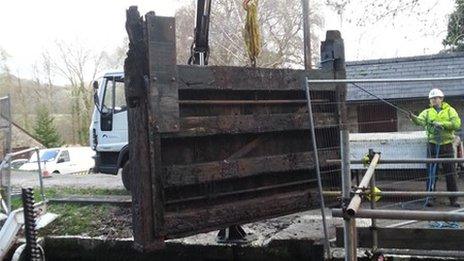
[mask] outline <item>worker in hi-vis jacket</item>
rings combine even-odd
[[[453,144],[455,131],[459,129],[461,125],[461,121],[457,112],[454,108],[444,101],[444,93],[438,89],[432,89],[429,93],[430,107],[424,110],[417,116],[412,113],[409,115],[411,120],[417,125],[424,127],[427,133],[428,145],[428,155],[432,158],[453,158],[454,156]],[[443,163],[443,174],[446,178],[447,191],[456,191],[458,190],[457,186],[455,164],[453,163]],[[428,171],[427,190],[432,191],[436,190],[436,184],[438,168],[437,164],[430,164],[428,167]],[[461,206],[457,202],[457,197],[450,197],[450,206],[457,207]],[[427,200],[427,206],[433,206],[433,200]]]

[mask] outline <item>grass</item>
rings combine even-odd
[[[102,204],[96,205],[88,205],[53,203],[49,203],[48,212],[56,213],[60,216],[45,228],[40,231],[40,235],[74,235],[93,236],[122,237],[127,237],[131,236],[130,219],[130,209],[121,207]],[[98,189],[58,188],[48,188],[43,192],[47,198],[51,198],[75,195],[129,195],[129,192],[122,190]],[[12,204],[13,210],[22,206],[21,197],[13,197]],[[37,187],[34,191],[36,202],[41,201],[40,191]]]
[[[99,236],[98,232],[100,227],[98,221],[107,216],[109,212],[110,207],[105,205],[93,206],[82,206],[74,204],[51,204],[48,211],[54,213],[61,215],[54,222],[41,231],[41,235],[74,235],[95,236]]]
[[[128,191],[120,189],[105,189],[83,188],[45,188],[44,191],[45,196],[47,199],[59,197],[75,195],[84,196],[97,195],[95,196],[104,195],[131,195]],[[12,198],[11,206],[12,204],[12,210],[17,208],[22,207],[22,202],[20,196],[16,196]],[[38,202],[42,200],[39,187],[34,188],[34,193],[35,201]]]

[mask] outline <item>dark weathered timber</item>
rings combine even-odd
[[[227,158],[228,160],[232,160],[244,157],[245,156],[252,151],[261,144],[266,141],[272,138],[271,137],[270,135],[266,136],[261,136],[255,139],[243,146],[243,147],[236,151]]]
[[[313,152],[303,152],[301,153],[290,153],[282,155],[273,155],[261,157],[237,159],[186,165],[182,166],[178,165],[166,167],[166,186],[176,186],[196,184],[235,178],[242,178],[264,173],[280,172],[310,169],[315,167]],[[338,154],[338,149],[330,150],[319,151],[319,157],[322,167],[328,166],[325,161]]]
[[[271,69],[217,66],[213,67],[187,66],[176,65],[174,19],[156,16],[149,12],[143,21],[137,13],[129,22],[136,20],[138,35],[130,34],[129,56],[126,62],[126,83],[128,104],[130,157],[134,179],[133,191],[134,237],[141,250],[157,249],[161,240],[199,233],[301,211],[314,207],[315,200],[311,196],[314,192],[314,152],[311,152],[308,116],[305,104],[304,77],[312,79],[332,79],[339,76],[335,66],[330,66],[323,70],[311,70]],[[337,91],[334,84],[310,85],[315,103],[314,109],[322,167],[330,173],[323,178],[336,179],[338,174],[326,163],[326,159],[339,158],[338,111],[336,105]]]
[[[148,97],[150,100],[148,109],[149,113],[149,127],[150,159],[151,176],[153,188],[152,201],[153,205],[154,233],[158,238],[165,238],[167,232],[164,225],[165,212],[164,179],[162,168],[161,138],[160,133],[165,132],[176,132],[179,128],[179,110],[177,102],[178,96],[176,77],[177,79],[176,62],[175,31],[175,22],[174,18],[157,16],[152,12],[146,14],[146,31],[148,46],[148,50],[147,57],[149,66],[150,84],[148,91]]]
[[[127,195],[107,195],[91,196],[73,195],[69,196],[50,198],[49,201],[51,203],[57,203],[66,204],[68,203],[84,205],[105,204],[114,205],[127,206],[127,207],[132,205],[132,201],[131,196]]]
[[[333,70],[310,70],[306,71],[302,70],[282,69],[255,68],[243,67],[217,66],[200,67],[196,66],[186,66],[178,65],[178,72],[180,80],[179,85],[179,89],[198,90],[228,90],[247,91],[251,90],[266,91],[276,91],[303,90],[302,81],[306,76],[312,79],[333,79]],[[323,84],[311,86],[311,90],[324,90],[326,91],[335,90],[335,85]]]
[[[167,205],[173,205],[181,203],[187,203],[202,200],[210,200],[233,196],[241,196],[246,194],[250,194],[270,190],[283,189],[283,188],[287,189],[290,187],[294,188],[300,186],[304,185],[309,187],[312,184],[314,184],[318,181],[314,178],[312,179],[301,180],[294,182],[282,183],[275,185],[260,186],[260,187],[248,189],[240,189],[229,192],[221,192],[208,195],[197,196],[187,197],[180,199],[174,199],[166,202]],[[312,197],[312,200],[315,200],[317,198]]]
[[[177,75],[176,54],[175,20],[171,17],[163,17],[157,16],[153,13],[148,13],[146,17],[148,44],[148,51],[150,83],[150,98],[152,113],[157,116],[153,118],[153,123],[159,132],[176,132],[179,128],[179,116]]]
[[[311,194],[308,189],[307,191],[297,191],[279,194],[277,195],[257,198],[244,200],[217,205],[212,205],[206,204],[202,209],[190,209],[166,215],[166,227],[172,233],[167,237],[182,237],[187,236],[201,232],[205,232],[230,226],[236,224],[237,219],[244,223],[248,223],[260,220],[263,215],[269,218],[288,214],[306,210],[312,206],[311,202]]]
[[[249,105],[270,104],[304,104],[308,101],[304,100],[183,100],[179,101],[180,104],[184,104],[209,105],[244,105],[248,104]],[[326,102],[328,102],[327,99]],[[320,102],[322,101],[317,101]]]
[[[164,245],[164,240],[154,234],[154,228],[157,224],[153,217],[153,204],[152,200],[147,200],[153,197],[150,161],[150,150],[148,120],[148,103],[146,90],[148,79],[148,70],[146,41],[144,31],[144,23],[136,7],[130,7],[127,11],[126,29],[129,37],[129,50],[124,64],[125,76],[125,85],[126,99],[128,106],[128,125],[129,147],[129,161],[133,162],[130,166],[130,170],[132,177],[131,188],[133,204],[132,204],[134,240],[136,248],[143,251],[153,249],[162,248]],[[136,164],[141,161],[143,164]]]
[[[351,174],[349,160],[350,156],[349,147],[349,125],[346,101],[346,97],[347,91],[346,84],[336,84],[336,98],[338,110],[338,117],[340,133],[340,155],[342,160],[340,177],[341,181],[342,198],[349,198],[351,189]],[[322,42],[321,47],[321,67],[326,70],[333,70],[333,79],[346,79],[346,73],[344,43],[339,31],[327,31],[325,41]],[[356,231],[355,229],[356,223],[354,219],[344,219],[345,236],[347,240],[345,247],[345,255],[347,260],[351,260],[356,259],[357,255],[356,239]]]
[[[419,228],[377,228],[378,233],[379,247],[382,248],[405,249],[428,250],[464,250],[464,246],[462,243],[464,240],[464,234],[462,229],[441,229]],[[368,248],[372,247],[372,230],[368,227],[357,227],[358,237],[358,243],[359,247],[364,247]],[[338,247],[343,247],[343,228],[337,226],[336,233],[336,243]]]
[[[266,114],[244,115],[213,116],[207,117],[191,117],[181,118],[181,131],[171,135],[180,137],[214,135],[217,134],[255,133],[274,132],[304,129],[309,129],[308,113],[288,114]],[[316,128],[329,128],[337,125],[336,116],[332,113],[318,113],[314,115],[315,119]]]

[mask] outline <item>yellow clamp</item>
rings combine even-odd
[[[366,156],[365,154],[361,160],[364,167],[368,167],[370,165],[371,159],[369,154],[366,154]]]
[[[371,201],[371,192],[369,189],[369,192],[365,194],[366,198],[370,201]],[[377,195],[374,196],[374,201],[376,202],[380,200],[381,198],[381,196],[377,194]],[[374,187],[374,194],[379,193],[382,191],[377,187]]]

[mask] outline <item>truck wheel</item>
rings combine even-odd
[[[130,162],[128,161],[127,160],[122,169],[122,175],[121,173],[122,181],[124,186],[127,191],[130,191],[131,185],[130,167]]]

